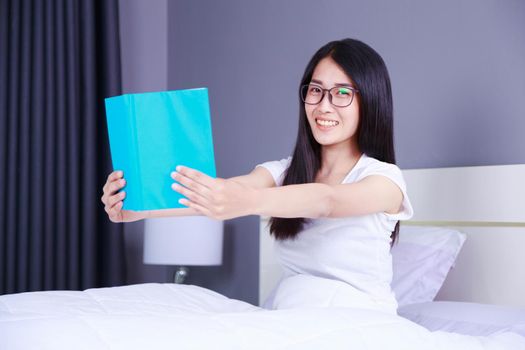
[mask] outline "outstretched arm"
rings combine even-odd
[[[339,217],[363,215],[376,212],[398,213],[404,196],[398,186],[388,178],[378,175],[369,176],[359,182],[332,186],[325,184],[315,183],[274,187],[253,187],[228,179],[214,179],[196,170],[185,167],[178,167],[177,171],[173,178],[182,185],[174,185],[174,189],[188,199],[181,199],[181,203],[207,216],[223,220],[248,215],[259,215],[289,218],[296,217],[316,218],[323,217]],[[265,168],[255,170],[271,176]]]
[[[385,176],[377,175],[371,175],[357,182],[349,184],[330,185],[319,183],[315,183],[285,186],[272,188],[259,191],[258,205],[256,209],[258,215],[290,218],[295,217],[315,218],[324,217],[332,218],[364,215],[379,212],[385,212],[393,214],[399,212],[403,198],[403,194],[398,186]]]

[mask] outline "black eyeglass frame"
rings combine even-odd
[[[318,85],[314,84],[306,84],[301,86],[300,93],[301,98],[304,103],[311,105],[316,105],[322,102],[327,92],[329,97],[329,102],[336,107],[347,107],[351,105],[354,99],[355,94],[360,92],[359,91],[359,90],[351,86],[335,86],[329,89],[325,89]],[[332,102],[332,97],[333,97],[330,91],[336,88],[346,88],[353,91],[352,92],[352,97],[350,101],[347,105],[341,106],[337,105]],[[310,103],[305,101],[306,97],[306,92],[308,92],[304,90],[311,86],[314,86],[318,88],[322,91],[322,93],[321,97],[317,103]]]

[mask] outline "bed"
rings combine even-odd
[[[525,349],[525,289],[524,274],[525,258],[520,254],[525,238],[525,207],[520,201],[524,196],[525,165],[405,170],[404,174],[416,214],[410,222],[403,222],[400,242],[393,251],[396,269],[393,283],[400,303],[397,315],[354,307],[331,305],[294,307],[270,310],[261,307],[280,278],[279,265],[272,251],[273,242],[267,231],[267,218],[260,218],[260,305],[254,305],[232,299],[198,286],[151,283],[109,288],[90,289],[83,291],[55,291],[23,293],[0,296],[0,349],[226,349],[395,349]]]

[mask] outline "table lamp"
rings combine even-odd
[[[223,239],[223,221],[211,219],[205,216],[186,216],[182,217],[172,217],[145,219],[144,250],[143,260],[144,264],[167,265],[178,265],[174,275],[174,283],[183,283],[189,272],[187,266],[199,266],[222,265]]]

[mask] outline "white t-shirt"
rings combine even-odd
[[[285,308],[304,303],[314,305],[326,305],[325,294],[334,291],[330,296],[329,305],[352,306],[375,309],[396,313],[397,303],[390,285],[392,278],[392,257],[390,251],[391,234],[398,220],[406,220],[412,217],[413,210],[406,191],[406,185],[400,170],[396,165],[380,161],[363,153],[359,160],[343,180],[343,184],[356,182],[370,175],[384,175],[398,185],[404,195],[401,212],[394,214],[380,212],[366,215],[341,218],[328,218],[312,219],[295,238],[282,241],[275,241],[275,249],[284,271],[284,277],[265,303],[266,308]],[[272,161],[256,165],[266,168],[272,175],[277,186],[281,186],[285,172],[291,161],[291,157],[277,161]],[[334,281],[345,282],[344,292],[340,292],[342,283],[335,284]],[[285,301],[285,296],[298,300],[291,303],[289,298]],[[310,276],[321,277],[314,280]],[[323,298],[323,303],[317,302]],[[339,291],[335,292],[334,285]]]

